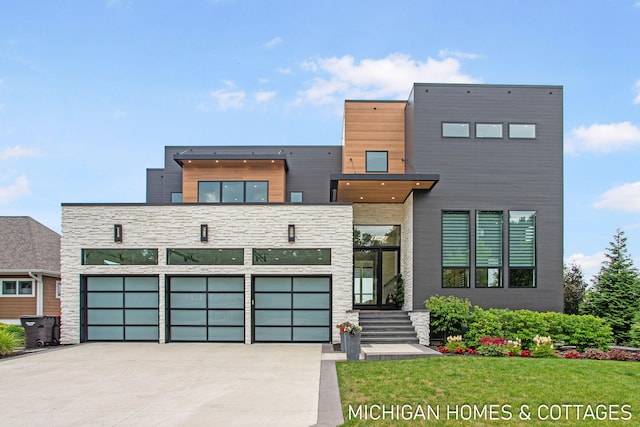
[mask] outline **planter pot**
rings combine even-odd
[[[360,353],[361,349],[361,335],[354,335],[347,333],[343,334],[345,337],[345,343],[347,358],[347,360],[359,360]]]
[[[346,351],[345,338],[346,333],[341,332],[340,335],[340,350],[341,352],[345,352]]]

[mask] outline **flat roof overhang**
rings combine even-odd
[[[173,156],[174,160],[182,167],[188,162],[190,163],[194,161],[198,162],[207,161],[212,161],[218,163],[234,163],[240,161],[244,163],[248,163],[252,161],[270,161],[271,163],[282,162],[286,171],[288,171],[288,166],[285,154],[280,154],[222,154],[180,153]]]
[[[436,185],[440,178],[438,174],[331,174],[331,202],[377,203],[403,203],[413,190],[429,191]]]

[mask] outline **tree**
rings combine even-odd
[[[624,343],[630,340],[630,331],[634,317],[640,309],[640,277],[627,250],[626,238],[622,230],[617,229],[607,249],[606,259],[603,263],[599,272],[593,280],[593,286],[588,293],[582,308],[584,312],[595,315],[604,319],[611,325],[616,343]]]
[[[579,265],[572,261],[568,266],[566,265],[563,266],[564,286],[564,314],[578,314],[580,305],[584,297],[586,288],[586,284],[584,280],[583,273]]]

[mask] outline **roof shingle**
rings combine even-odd
[[[57,233],[30,217],[24,216],[0,216],[0,274],[4,270],[20,271],[39,271],[60,272],[60,246],[61,236]]]

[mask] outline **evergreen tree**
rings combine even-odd
[[[573,262],[568,265],[563,266],[564,286],[564,314],[578,314],[580,305],[584,297],[586,288],[586,284],[584,280],[583,273],[579,265]]]
[[[630,329],[633,323],[634,316],[640,311],[640,277],[627,250],[626,238],[623,231],[618,229],[614,235],[605,255],[607,259],[603,263],[599,272],[593,280],[593,286],[590,290],[583,306],[583,312],[595,315],[604,319],[611,325],[616,343],[624,343],[630,341]]]

